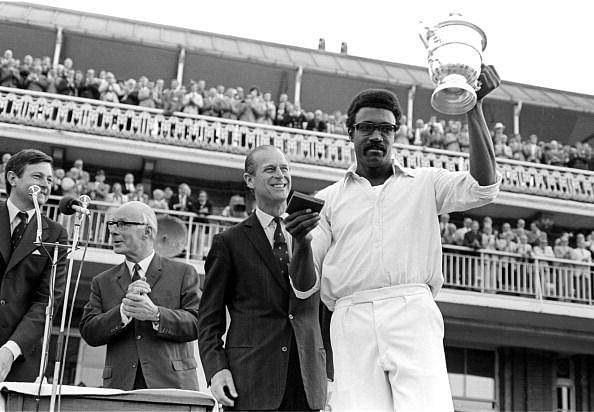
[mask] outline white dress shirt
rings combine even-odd
[[[438,215],[458,211],[463,211],[490,203],[497,195],[502,177],[497,173],[497,182],[488,186],[479,186],[477,181],[467,172],[453,172],[438,168],[404,168],[394,159],[394,174],[380,186],[372,187],[368,180],[356,174],[356,165],[352,166],[341,180],[319,192],[317,196],[326,202],[320,214],[320,223],[313,233],[312,246],[317,277],[321,279],[321,299],[332,310],[337,299],[351,295],[356,292],[410,283],[428,284],[435,296],[443,284],[442,263],[442,249]]]

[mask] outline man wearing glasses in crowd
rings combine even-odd
[[[434,299],[443,282],[441,245],[438,215],[477,207],[491,202],[497,194],[501,178],[497,175],[493,145],[482,111],[482,98],[499,85],[499,77],[492,67],[483,66],[477,104],[467,115],[470,131],[470,171],[453,172],[438,168],[404,168],[392,155],[394,136],[399,127],[402,112],[396,95],[387,90],[365,90],[355,97],[348,110],[347,128],[355,150],[356,162],[339,181],[318,193],[326,202],[321,212],[319,226],[313,231],[312,256],[298,255],[306,264],[312,257],[321,286],[321,298],[333,312],[330,331],[334,360],[334,385],[330,402],[333,411],[360,410],[389,411],[453,411],[443,346],[444,321]],[[295,274],[303,284],[318,285],[318,281],[305,271]],[[300,296],[307,296],[317,290],[315,286],[308,291],[302,288]],[[296,268],[308,266],[297,263]]]
[[[154,211],[144,203],[133,201],[120,206],[106,222],[112,238],[114,252],[125,256],[124,262],[94,277],[92,281],[89,302],[85,305],[80,327],[81,335],[90,346],[108,345],[103,376],[104,387],[127,390],[138,389],[171,388],[198,390],[197,367],[193,342],[198,336],[197,322],[200,295],[198,274],[192,265],[162,257],[155,253],[154,244],[157,233],[157,220]]]

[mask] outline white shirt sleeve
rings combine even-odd
[[[7,348],[13,355],[13,360],[16,360],[22,353],[21,349],[17,343],[11,340],[8,340],[3,346],[2,344],[2,348]]]

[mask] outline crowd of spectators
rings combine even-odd
[[[591,263],[594,255],[594,230],[588,234],[563,231],[556,236],[550,246],[549,241],[553,236],[552,232],[541,226],[546,226],[550,228],[551,224],[538,221],[531,222],[527,229],[525,219],[517,219],[515,228],[508,222],[503,222],[498,228],[494,228],[492,219],[486,215],[480,222],[469,217],[465,217],[460,228],[451,222],[448,214],[440,215],[440,224],[442,244],[463,246],[475,249],[492,250],[518,254],[526,258],[540,257],[573,260],[585,263]]]
[[[191,80],[187,86],[173,79],[167,87],[163,79],[151,80],[144,76],[122,80],[109,71],[89,69],[84,72],[74,68],[73,59],[67,58],[53,68],[49,55],[38,59],[26,54],[21,61],[15,58],[11,50],[5,50],[0,62],[0,86],[21,88],[36,91],[48,92],[125,104],[161,109],[168,114],[179,112],[292,128],[346,135],[346,115],[337,110],[331,114],[319,110],[307,111],[291,101],[287,93],[281,93],[276,102],[270,91],[262,91],[256,85],[245,89],[241,86],[227,87],[223,85],[209,86],[205,80]],[[505,125],[498,121],[493,127],[492,134],[496,157],[544,164],[589,170],[594,170],[594,154],[590,144],[578,142],[574,145],[565,145],[556,140],[541,141],[535,133],[524,139],[519,133],[509,137],[505,133]],[[427,121],[418,118],[411,129],[407,125],[407,120],[404,115],[395,138],[396,143],[414,145],[460,152],[469,152],[468,124],[453,120],[439,120],[434,115]]]

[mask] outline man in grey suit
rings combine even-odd
[[[155,255],[154,244],[157,232],[157,221],[154,211],[143,202],[129,202],[119,207],[113,214],[107,224],[112,237],[114,252],[125,256],[125,262],[93,277],[89,301],[85,306],[80,326],[81,335],[90,346],[108,345],[103,378],[105,387],[127,390],[135,389],[172,388],[198,390],[198,384],[193,341],[197,339],[198,309],[201,293],[199,289],[199,278],[194,266]]]

